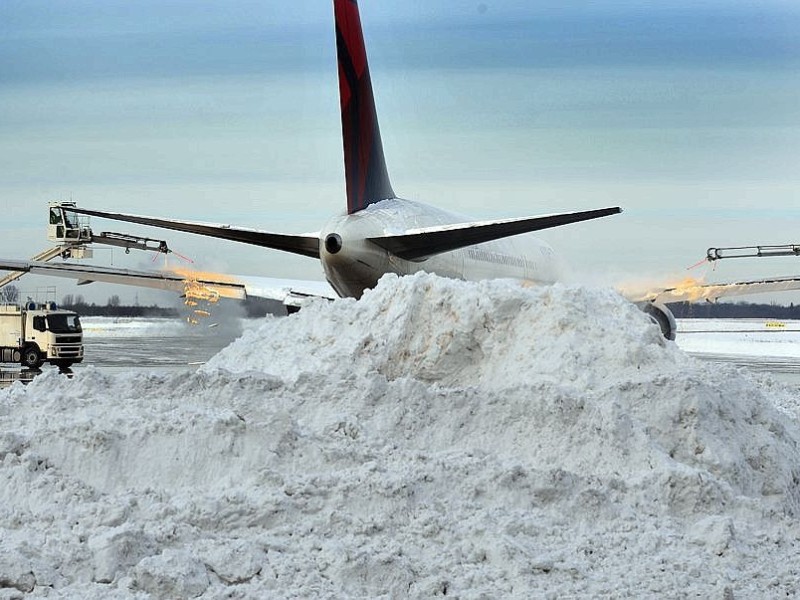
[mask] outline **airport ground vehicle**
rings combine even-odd
[[[75,363],[82,362],[84,354],[82,330],[79,317],[74,311],[59,310],[54,302],[38,303],[34,301],[29,301],[22,304],[0,304],[0,362],[21,364],[28,369],[38,369],[44,362],[48,362],[65,370]]]

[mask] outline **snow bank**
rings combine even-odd
[[[560,286],[526,289],[512,282],[465,283],[421,275],[386,279],[363,299],[311,304],[290,318],[268,318],[259,329],[247,332],[195,374],[111,376],[89,368],[70,381],[52,373],[0,392],[0,593],[92,598],[175,597],[558,597],[570,595],[745,597],[794,593],[798,587],[800,455],[796,392],[772,382],[761,384],[736,370],[695,362],[662,338],[642,313],[610,291]]]

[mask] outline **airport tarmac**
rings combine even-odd
[[[191,325],[180,319],[83,317],[82,321],[84,332],[85,362],[72,366],[71,374],[76,374],[88,368],[94,368],[111,373],[140,371],[145,372],[177,372],[194,370],[234,340],[245,328],[256,325],[257,320],[230,319],[223,323],[216,321],[195,325]],[[0,368],[0,386],[17,381],[29,382],[37,375],[56,368],[45,364],[40,371],[30,371],[3,364]]]

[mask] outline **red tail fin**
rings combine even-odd
[[[358,8],[356,0],[334,0],[342,125],[347,193],[347,214],[354,213],[377,201],[394,197],[385,162],[369,72],[365,47]]]

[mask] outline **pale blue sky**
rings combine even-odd
[[[623,216],[542,233],[573,267],[577,277],[600,281],[681,277],[709,246],[800,242],[800,6],[795,2],[579,2],[563,8],[560,2],[361,1],[361,8],[386,153],[394,188],[399,194],[479,217],[524,215],[620,204]],[[324,0],[291,2],[61,1],[4,0],[0,5],[0,206],[7,218],[0,222],[0,256],[22,259],[44,248],[46,202],[70,197],[85,206],[237,224],[277,231],[312,231],[345,206],[331,3]],[[315,261],[237,244],[165,233],[172,246],[207,267],[238,273],[317,278],[322,274]],[[715,279],[799,273],[798,259],[720,264]],[[103,252],[95,262],[151,267],[150,257]],[[94,229],[162,235],[156,231],[96,219]],[[100,302],[112,292],[132,299],[131,289],[96,286]],[[72,291],[68,282],[57,280],[59,290]]]

